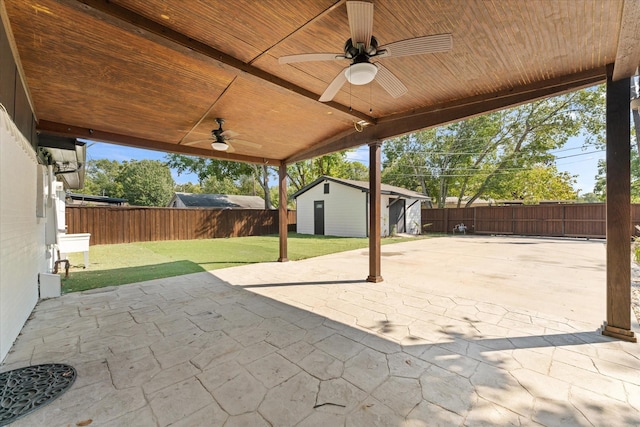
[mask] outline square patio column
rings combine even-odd
[[[377,141],[369,144],[369,237],[369,275],[366,280],[375,283],[383,281],[381,274],[381,245],[380,241],[381,237],[381,151],[382,141]]]
[[[288,201],[287,197],[286,174],[286,162],[281,162],[278,169],[279,175],[279,216],[278,214],[279,222],[279,255],[278,262],[288,262],[288,250],[287,246],[288,232],[288,211],[287,207]]]
[[[628,78],[616,81],[612,80],[613,66],[609,66],[607,70],[606,119],[606,273],[607,290],[606,295],[607,308],[606,321],[603,326],[602,334],[628,341],[636,342],[636,338],[631,328],[631,278],[630,255],[631,234],[630,227],[630,82]]]

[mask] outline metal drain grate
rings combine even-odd
[[[73,367],[63,364],[42,364],[0,373],[0,426],[6,425],[49,403],[67,391],[75,381],[77,374]]]

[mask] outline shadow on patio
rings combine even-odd
[[[439,243],[425,241],[398,244],[405,254],[386,265],[387,281],[375,285],[353,277],[368,260],[359,250],[297,262],[257,264],[157,280],[111,288],[108,292],[77,293],[40,302],[1,370],[48,362],[71,363],[78,371],[78,379],[70,391],[47,406],[16,422],[15,426],[89,424],[93,426],[298,425],[398,426],[505,425],[640,425],[640,351],[637,345],[602,337],[591,320],[580,320],[586,311],[567,312],[568,316],[553,315],[555,294],[545,293],[545,287],[558,287],[576,272],[568,267],[564,273],[553,265],[542,271],[539,263],[530,267],[542,278],[528,277],[521,287],[534,290],[526,300],[516,284],[523,278],[509,279],[502,291],[516,293],[520,306],[505,304],[506,297],[492,291],[477,270],[470,288],[482,290],[474,300],[464,288],[468,278],[453,269],[445,294],[435,275],[415,272],[430,265],[410,257],[420,248],[437,266],[445,266],[450,249]],[[526,308],[530,298],[538,298],[539,312]],[[548,271],[556,271],[558,282],[548,283]],[[476,247],[470,245],[470,259],[479,257]],[[574,304],[590,304],[588,294],[586,299],[575,298]],[[466,239],[452,243],[468,245],[474,242]],[[488,248],[481,256],[496,258]],[[581,283],[588,290],[590,273]],[[506,251],[514,259],[525,255]]]
[[[627,399],[640,399],[635,357],[623,350],[624,344],[584,331],[540,334],[515,334],[488,320],[479,321],[476,314],[459,318],[433,313],[427,305],[420,309],[424,316],[408,322],[396,312],[384,316],[395,320],[376,320],[366,327],[356,327],[232,286],[207,272],[119,287],[109,292],[71,295],[41,302],[2,369],[54,361],[72,364],[79,372],[78,381],[67,394],[14,425],[66,425],[91,420],[91,425],[269,425],[358,425],[405,426],[517,424],[535,421],[545,425],[640,424],[640,416]],[[506,309],[480,305],[488,311],[504,311],[500,319],[510,318]],[[423,304],[419,297],[404,296],[408,303]],[[328,290],[341,288],[341,284],[326,284]],[[498,332],[507,332],[507,336],[497,338]]]

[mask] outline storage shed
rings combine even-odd
[[[323,176],[301,189],[292,196],[296,199],[297,211],[297,232],[303,234],[329,235],[349,237],[367,237],[369,227],[369,182],[334,178]],[[382,184],[381,189],[381,234],[388,237],[392,232],[414,234],[421,234],[421,202],[430,202],[430,198],[422,194],[403,188]]]

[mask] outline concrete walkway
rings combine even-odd
[[[640,425],[640,346],[603,337],[597,332],[605,316],[605,253],[604,242],[518,238],[462,236],[415,241],[383,247],[383,283],[373,284],[362,281],[368,272],[367,252],[361,250],[283,264],[257,264],[117,287],[90,293],[74,294],[40,302],[1,370],[48,362],[68,363],[77,368],[79,376],[72,389],[51,404],[14,423],[18,426],[296,426],[478,426],[482,425],[619,426]]]

